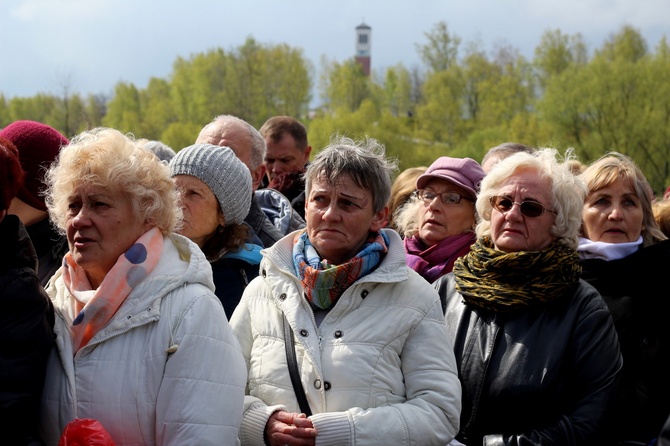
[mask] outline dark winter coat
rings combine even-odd
[[[609,429],[616,432],[619,441],[632,440],[645,444],[657,436],[670,412],[670,381],[667,365],[670,354],[670,332],[668,328],[670,313],[670,296],[666,279],[670,262],[670,239],[639,250],[623,259],[608,261],[597,259],[582,260],[582,277],[599,291],[611,312],[618,335],[624,362],[619,397],[615,405],[615,415]]]
[[[47,360],[53,344],[53,328],[54,320],[53,307],[36,275],[37,256],[25,228],[16,215],[6,215],[0,224],[0,304],[3,308],[0,312],[0,420],[1,444],[16,445],[32,445],[41,444],[37,432],[40,398],[44,382]]]
[[[46,286],[49,280],[56,272],[61,267],[64,255],[68,252],[68,245],[65,236],[56,231],[48,218],[42,220],[27,227],[26,228],[36,252],[38,259],[38,277],[42,285]]]
[[[251,280],[258,276],[259,272],[259,266],[262,256],[260,253],[261,246],[253,244],[247,244],[246,247],[235,253],[228,253],[218,260],[211,262],[214,283],[215,285],[215,293],[223,305],[228,321],[234,310],[240,301],[244,290]]]

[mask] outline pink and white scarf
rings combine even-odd
[[[118,309],[136,285],[147,277],[157,264],[161,256],[163,247],[163,236],[158,228],[152,228],[140,237],[135,244],[120,256],[116,263],[107,274],[97,289],[92,288],[84,270],[73,260],[70,252],[65,255],[63,265],[63,278],[65,286],[73,297],[74,310],[71,314],[76,314],[70,327],[75,353],[89,342],[94,335],[107,325]]]

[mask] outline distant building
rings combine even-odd
[[[356,27],[356,60],[361,66],[366,76],[370,76],[370,64],[371,56],[370,58],[371,40],[371,27],[363,23]]]

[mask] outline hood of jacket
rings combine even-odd
[[[255,191],[256,200],[259,205],[268,218],[284,236],[291,232],[305,227],[305,221],[293,208],[290,200],[276,189],[259,189]]]

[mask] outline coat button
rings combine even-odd
[[[361,298],[364,299],[368,296],[369,292],[367,290],[363,290],[361,293]]]
[[[334,337],[337,338],[341,338],[343,335],[342,331],[338,330],[334,333]]]
[[[267,275],[266,271],[264,268],[261,272],[262,276],[265,278]]]
[[[283,301],[284,300],[288,297],[287,296],[285,293],[282,293],[279,297],[279,299]]]
[[[301,336],[306,337],[309,335],[308,331],[305,329],[301,329],[299,333],[300,333]]]
[[[331,387],[331,383],[327,381],[325,381],[324,384],[324,390],[329,391]]]
[[[321,387],[321,380],[317,379],[316,379],[313,384],[315,389],[320,389]]]

